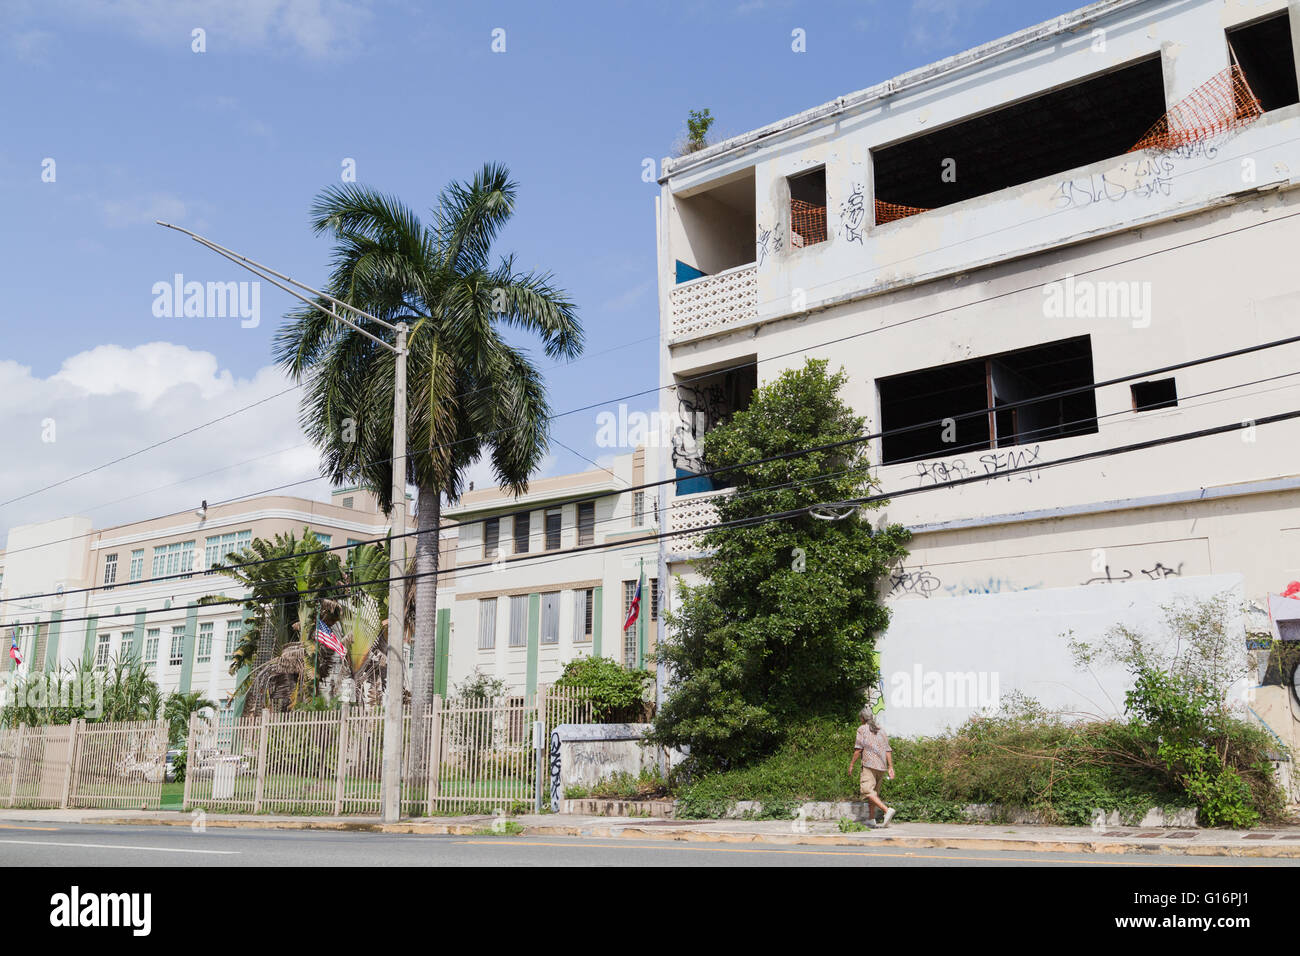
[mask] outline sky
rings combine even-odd
[[[643,161],[669,155],[690,109],[711,109],[716,139],[744,132],[1074,9],[1072,0],[865,0],[815,3],[766,0],[571,3],[483,2],[462,5],[345,0],[5,0],[0,15],[0,193],[0,279],[7,298],[0,324],[0,544],[9,527],[75,514],[89,515],[98,527],[152,517],[292,483],[286,492],[324,499],[317,455],[298,426],[297,392],[271,360],[272,337],[295,300],[264,282],[241,318],[160,316],[158,283],[251,281],[251,276],[153,220],[186,226],[311,285],[324,284],[330,241],[310,233],[307,214],[314,196],[353,169],[358,182],[398,197],[424,216],[448,181],[469,179],[487,160],[506,164],[518,184],[517,212],[495,247],[523,269],[548,271],[577,304],[586,337],[586,354],[571,365],[554,365],[526,340],[547,378],[555,441],[542,473],[561,474],[608,463],[612,451],[597,447],[598,411],[564,412],[658,387],[654,202],[659,186],[642,178]],[[134,454],[254,401],[256,407],[139,454]],[[654,394],[626,399],[630,411],[655,408]],[[792,50],[794,30],[804,30],[805,52]]]

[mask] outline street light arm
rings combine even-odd
[[[156,219],[156,224],[183,233],[203,245],[314,307],[321,308],[318,303],[308,300],[293,290],[287,288],[269,277],[275,277],[348,310],[393,332],[397,332],[397,326],[339,299],[296,280],[185,228]],[[354,322],[322,309],[357,330],[362,331]],[[396,351],[391,345],[371,336],[391,350]]]

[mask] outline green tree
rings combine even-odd
[[[387,321],[409,324],[407,481],[418,487],[412,705],[420,713],[428,706],[433,690],[438,548],[442,496],[454,501],[462,492],[466,468],[485,455],[499,483],[521,494],[547,448],[550,412],[541,375],[525,353],[506,340],[507,329],[535,334],[550,359],[573,358],[581,352],[582,334],[574,306],[547,274],[519,271],[512,256],[492,261],[492,244],[515,210],[516,187],[504,165],[488,164],[468,183],[453,182],[440,194],[428,226],[401,201],[356,184],[329,187],[319,195],[312,209],[312,227],[334,239],[334,261],[326,292]],[[292,312],[276,340],[276,360],[297,379],[306,382],[301,416],[308,435],[322,450],[325,475],[335,483],[360,484],[376,493],[385,511],[391,511],[393,355],[370,340],[310,307]],[[371,333],[391,340],[393,334],[373,328]]]
[[[806,515],[767,521],[767,515],[862,497],[872,489],[865,443],[856,442],[728,472],[734,492],[719,498],[719,521],[737,523],[706,532],[702,543],[713,555],[701,568],[702,583],[683,587],[678,612],[668,615],[669,635],[657,654],[672,676],[670,693],[654,722],[653,737],[666,746],[690,745],[692,764],[703,770],[738,765],[772,751],[795,723],[818,716],[849,717],[864,701],[865,691],[875,679],[874,638],[888,623],[888,612],[879,599],[877,583],[904,554],[909,533],[898,525],[873,529],[860,509],[835,522]],[[825,360],[810,360],[756,391],[749,406],[706,434],[703,452],[707,467],[720,468],[861,437],[866,423],[838,398],[845,373],[828,374]]]
[[[167,697],[164,709],[164,719],[168,722],[170,744],[183,744],[187,739],[191,715],[205,709],[215,709],[216,705],[199,691],[192,691],[187,693],[173,692]]]

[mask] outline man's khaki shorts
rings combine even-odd
[[[879,796],[879,787],[885,776],[885,771],[862,767],[860,775],[860,792],[863,797],[874,796]]]

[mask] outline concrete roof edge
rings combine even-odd
[[[658,181],[663,185],[674,176],[705,165],[714,160],[785,132],[881,99],[980,64],[984,61],[1047,37],[1070,31],[1099,18],[1132,7],[1162,1],[1158,0],[1097,0],[1089,5],[946,58],[904,73],[867,88],[841,96],[820,105],[681,157],[666,157],[661,164],[663,174]]]

